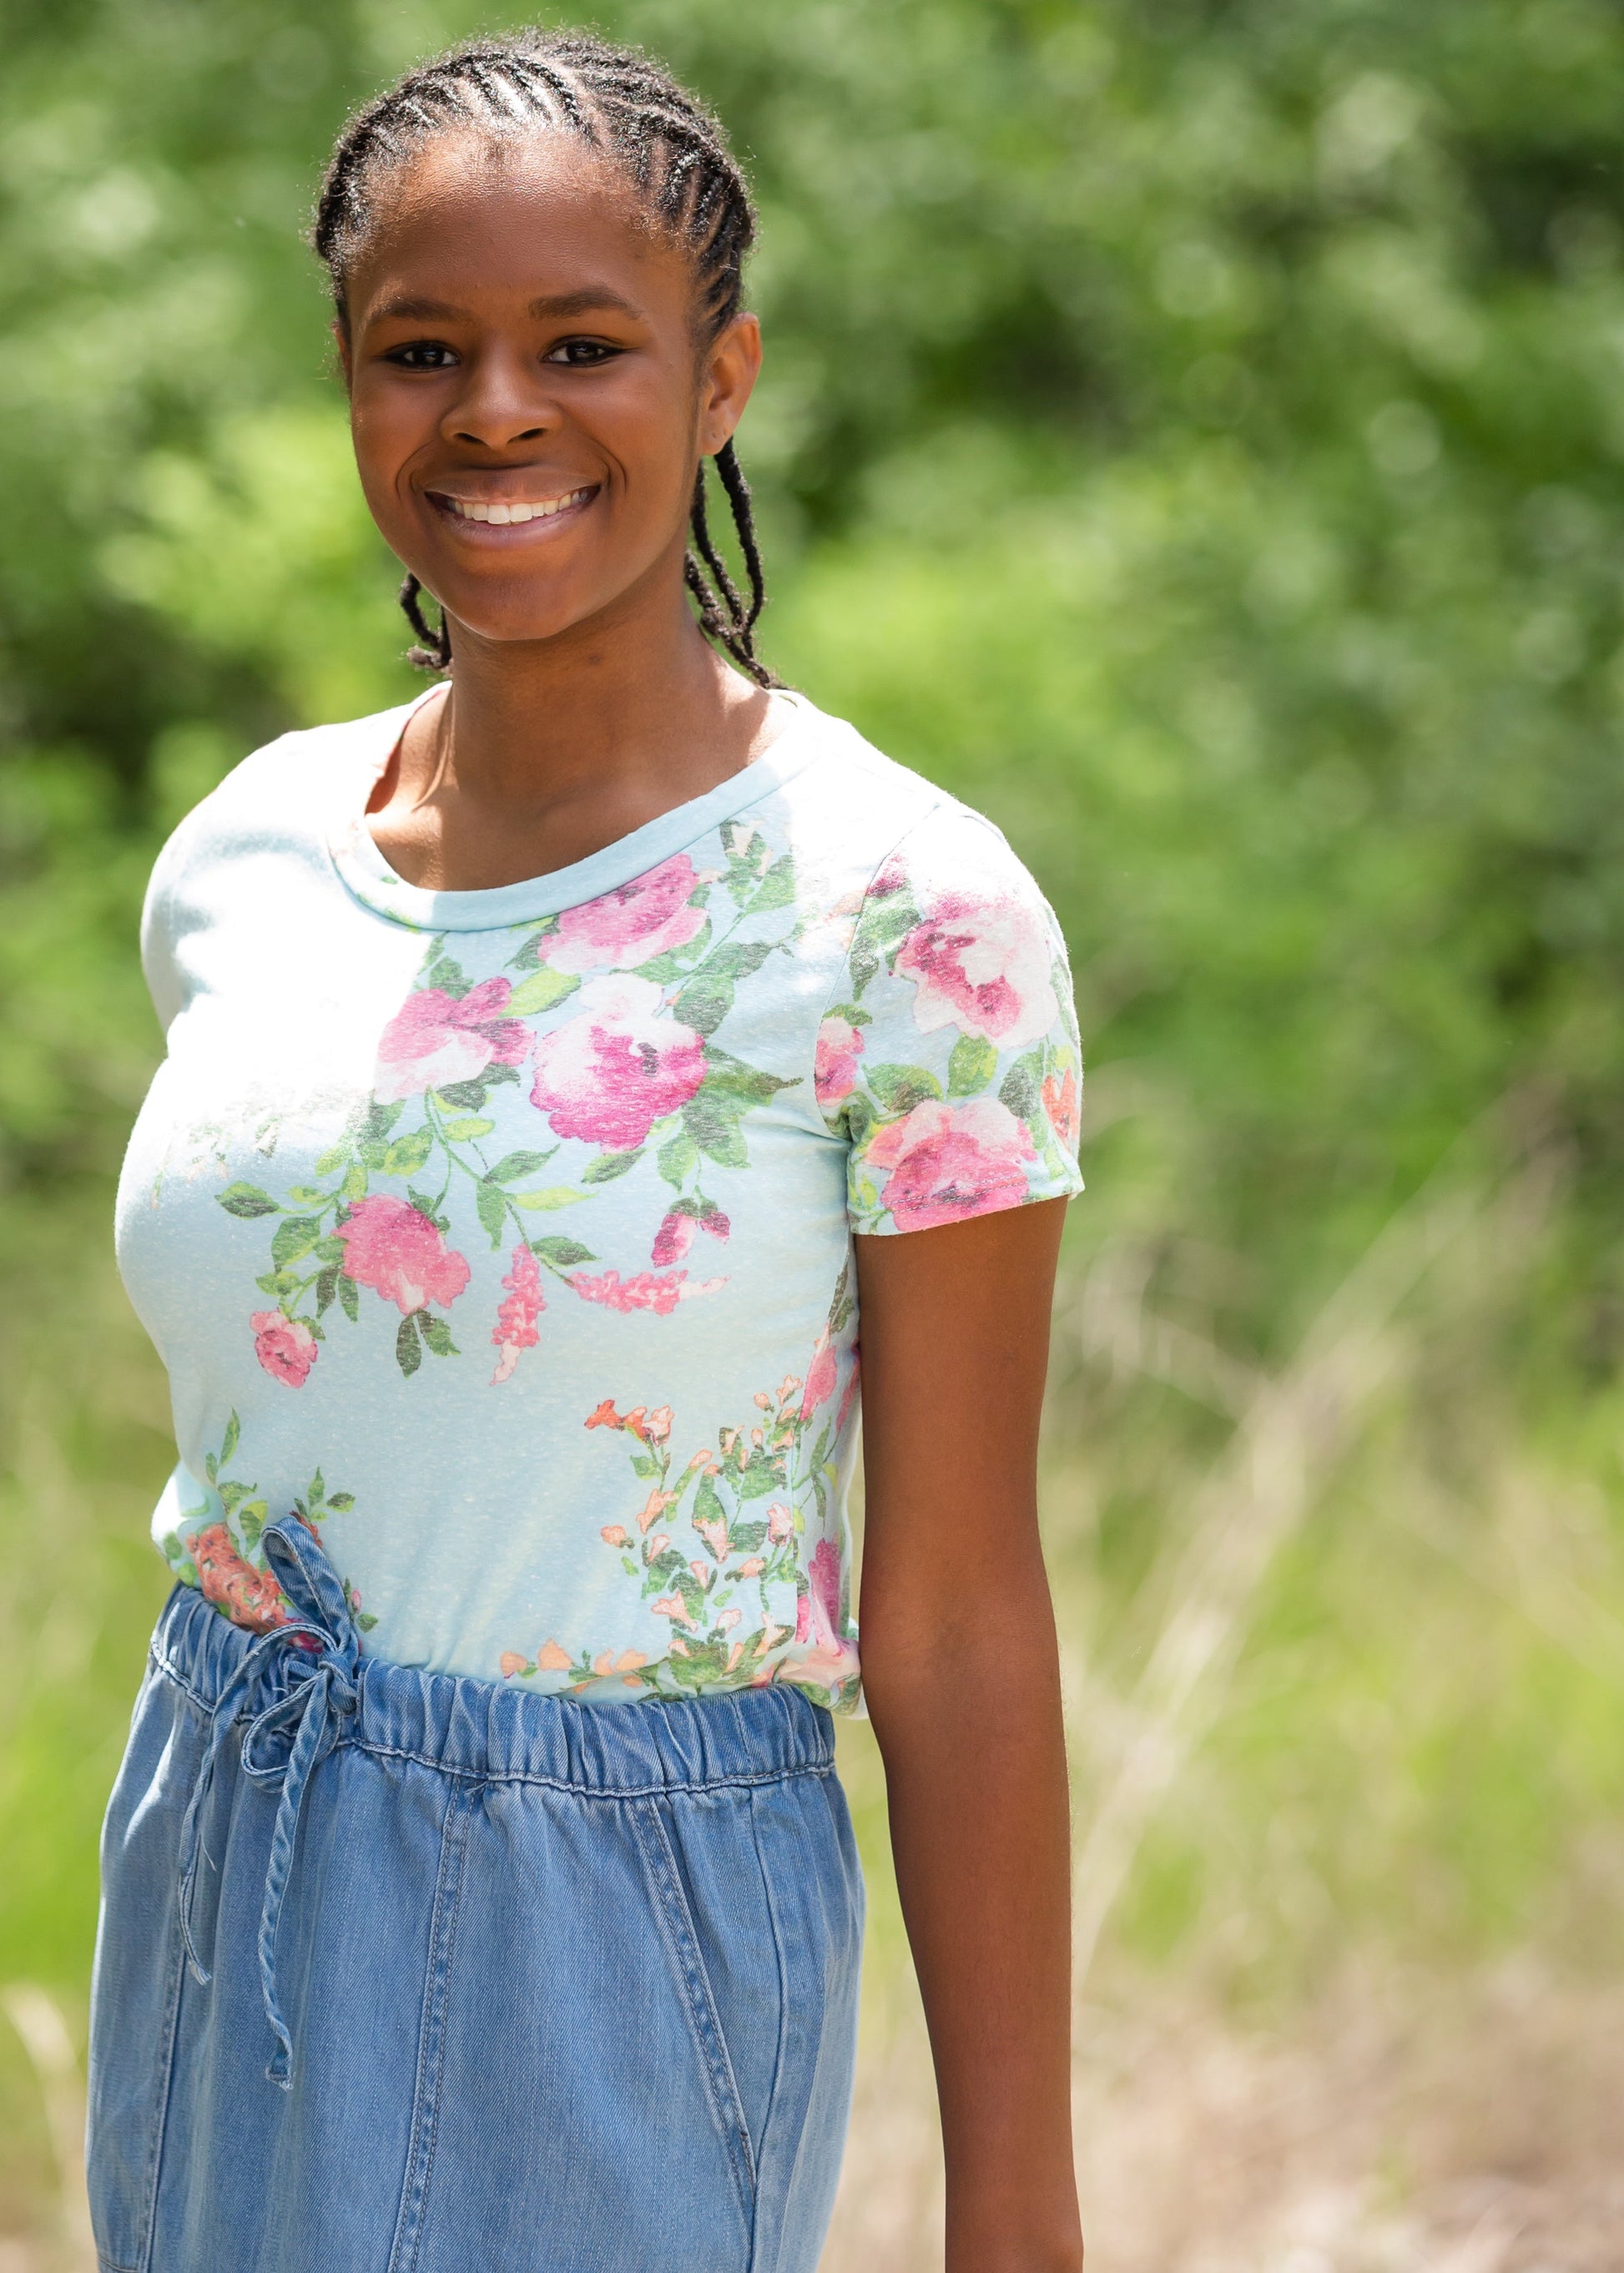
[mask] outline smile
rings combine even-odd
[[[522,525],[535,521],[550,519],[590,499],[596,493],[595,487],[583,487],[553,498],[532,501],[513,500],[477,500],[453,497],[441,492],[429,492],[435,505],[462,521],[497,526]]]

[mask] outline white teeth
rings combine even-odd
[[[553,515],[587,498],[589,491],[581,488],[559,498],[535,503],[476,502],[452,498],[446,499],[458,518],[492,525],[521,525]]]

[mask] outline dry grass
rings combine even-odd
[[[1092,2273],[1609,2273],[1624,2264],[1624,2172],[1619,2158],[1617,2111],[1624,2103],[1624,1998],[1558,1987],[1530,1960],[1454,1986],[1396,1970],[1353,1976],[1312,2010],[1278,2026],[1245,2026],[1166,1981],[1112,1977],[1108,1995],[1079,2010],[1075,2100],[1079,2164]],[[823,2273],[929,2273],[940,2265],[941,2182],[922,2024],[914,2021],[866,2046],[843,2187]]]

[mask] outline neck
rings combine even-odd
[[[542,874],[583,858],[736,773],[774,739],[778,707],[724,662],[700,634],[683,596],[680,552],[657,577],[590,619],[543,641],[491,641],[454,621],[455,677],[449,694],[417,712],[371,800],[374,837],[399,872],[432,889],[479,889]]]

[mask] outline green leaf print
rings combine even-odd
[[[787,851],[771,864],[757,889],[744,910],[744,914],[756,915],[792,904],[794,898],[795,882],[793,856]]]
[[[310,1252],[322,1236],[323,1226],[320,1219],[308,1216],[288,1217],[278,1227],[272,1242],[272,1261],[279,1269],[285,1267]]]
[[[247,1219],[282,1212],[279,1204],[259,1189],[244,1182],[236,1182],[217,1196],[219,1204],[230,1215]]]
[[[643,1156],[643,1147],[628,1152],[603,1153],[598,1156],[582,1174],[583,1183],[596,1184],[613,1181],[635,1167]]]
[[[421,1363],[422,1353],[417,1335],[417,1322],[421,1314],[414,1312],[403,1317],[397,1331],[395,1347],[396,1361],[403,1376],[409,1378],[417,1370]]]
[[[943,1090],[933,1074],[926,1067],[878,1063],[868,1069],[868,1086],[888,1114],[900,1116],[922,1101],[941,1099]]]
[[[726,944],[715,951],[697,971],[675,998],[672,1007],[673,1016],[695,1031],[709,1035],[732,1009],[736,982],[756,971],[773,950],[772,941]]]
[[[590,1196],[573,1188],[559,1186],[541,1189],[511,1195],[512,1204],[518,1208],[529,1211],[545,1211],[555,1210],[586,1199]]]
[[[223,1437],[219,1459],[221,1465],[229,1465],[235,1455],[241,1440],[241,1426],[238,1413],[233,1408],[229,1414]]]
[[[699,1152],[694,1139],[685,1129],[673,1136],[659,1149],[657,1158],[658,1172],[666,1182],[680,1190],[687,1180],[699,1167]]]
[[[476,1187],[476,1207],[479,1222],[489,1236],[492,1249],[501,1245],[508,1220],[506,1198],[495,1184],[489,1182],[483,1182]]]
[[[965,1097],[975,1094],[985,1088],[996,1067],[997,1051],[986,1039],[962,1034],[952,1048],[948,1069],[948,1096]]]
[[[1039,1083],[1027,1059],[1023,1058],[1011,1067],[998,1091],[999,1099],[1013,1115],[1024,1121],[1031,1115],[1040,1101]]]
[[[356,1281],[349,1276],[341,1273],[338,1283],[338,1294],[341,1307],[351,1323],[357,1323],[359,1317],[359,1290]]]
[[[337,1296],[340,1273],[336,1265],[328,1265],[319,1276],[316,1286],[317,1313],[319,1317],[330,1308]]]
[[[594,1252],[579,1242],[560,1235],[548,1235],[530,1240],[531,1251],[555,1268],[563,1269],[598,1259]]]
[[[782,1078],[763,1071],[713,1046],[706,1049],[705,1059],[706,1070],[703,1091],[735,1098],[747,1105],[764,1103],[779,1091],[801,1084],[801,1076]]]
[[[554,1146],[550,1152],[516,1151],[507,1155],[488,1172],[488,1181],[497,1184],[508,1183],[538,1173],[553,1155],[558,1148]]]
[[[443,1357],[459,1354],[447,1322],[426,1309],[421,1309],[415,1314],[422,1339],[433,1354]]]
[[[383,1172],[391,1177],[407,1178],[414,1174],[425,1165],[433,1149],[433,1135],[428,1128],[410,1132],[389,1144],[384,1155],[382,1165]]]
[[[355,1496],[350,1492],[342,1490],[332,1493],[326,1502],[331,1511],[344,1513],[351,1512],[356,1504]]]
[[[702,1091],[682,1107],[683,1124],[701,1152],[719,1165],[733,1167],[748,1167],[748,1153],[734,1113],[723,1099]]]
[[[504,1014],[522,1017],[534,1016],[552,1009],[575,992],[581,982],[577,975],[559,971],[544,964],[514,986]]]
[[[471,1142],[490,1134],[495,1126],[494,1121],[484,1116],[462,1116],[447,1123],[442,1132],[447,1140],[453,1142]]]
[[[469,992],[469,984],[460,965],[452,958],[443,955],[435,960],[425,975],[421,983],[424,988],[436,989],[455,999],[460,999]]]

